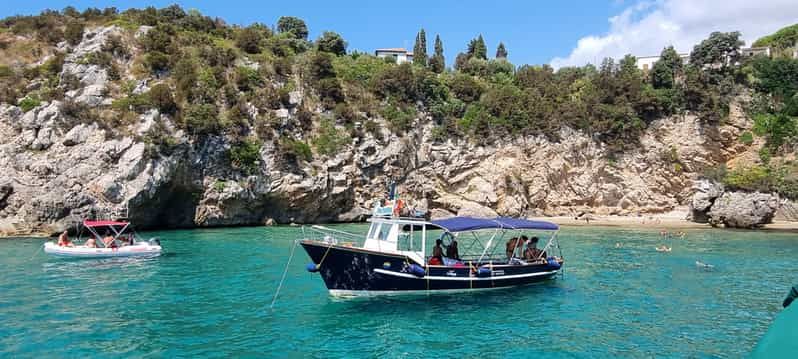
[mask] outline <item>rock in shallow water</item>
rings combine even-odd
[[[709,223],[715,226],[721,225],[731,228],[756,228],[771,222],[779,206],[779,199],[777,195],[757,192],[750,193],[744,192],[725,192],[715,200],[708,213],[709,219]]]

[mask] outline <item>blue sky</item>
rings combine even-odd
[[[546,3],[534,1],[418,1],[414,0],[390,1],[248,1],[244,0],[208,1],[94,1],[28,0],[13,3],[6,2],[0,10],[1,17],[17,14],[35,14],[46,8],[60,9],[70,4],[78,8],[115,6],[121,8],[152,6],[162,7],[175,2],[186,8],[195,8],[207,15],[221,17],[229,23],[246,24],[257,22],[272,24],[282,15],[299,16],[307,22],[313,39],[324,30],[333,30],[342,34],[349,44],[349,48],[370,52],[379,47],[405,47],[412,49],[416,33],[422,26],[427,34],[430,53],[435,34],[439,34],[443,40],[447,62],[451,62],[457,53],[464,50],[468,41],[481,33],[485,39],[492,56],[499,41],[504,41],[510,55],[510,60],[516,63],[547,63],[553,56],[566,56],[578,39],[585,34],[606,29],[608,25],[607,18],[620,9],[616,2],[580,1],[563,5],[558,2]]]
[[[115,6],[120,9],[150,6],[163,7],[175,2],[187,9],[195,8],[210,16],[220,17],[231,23],[247,25],[255,21],[273,25],[282,14],[305,18],[313,39],[326,30],[338,31],[349,42],[349,50],[371,51],[380,47],[412,47],[416,32],[422,27],[426,30],[430,53],[435,34],[440,34],[444,44],[447,63],[451,64],[457,53],[464,50],[468,41],[479,34],[483,35],[492,56],[499,41],[505,42],[511,61],[517,64],[537,64],[550,63],[556,67],[600,62],[606,56],[619,57],[629,53],[640,56],[656,54],[665,46],[674,45],[681,52],[689,52],[693,45],[713,31],[741,31],[748,42],[788,24],[798,23],[798,9],[793,0],[701,0],[518,1],[416,0],[384,1],[298,1],[294,0],[268,1],[229,0],[223,1],[146,1],[30,0],[15,2],[4,0],[0,8],[0,17],[18,14],[35,14],[46,8],[61,9],[70,4],[78,8]]]

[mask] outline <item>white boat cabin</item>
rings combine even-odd
[[[426,221],[417,219],[405,219],[378,217],[373,217],[368,220],[371,224],[364,243],[363,248],[378,251],[406,255],[420,263],[424,263],[424,248],[426,248],[428,226],[431,228],[440,229],[440,228]],[[410,229],[407,231],[402,231],[406,225]],[[405,245],[400,247],[400,242]],[[420,234],[420,238],[416,237]]]

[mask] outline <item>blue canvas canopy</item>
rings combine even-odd
[[[431,223],[450,232],[461,232],[478,230],[483,229],[523,229],[546,230],[559,230],[558,225],[550,222],[529,220],[523,219],[504,217],[498,217],[491,219],[467,217],[454,217],[450,218],[430,221]]]

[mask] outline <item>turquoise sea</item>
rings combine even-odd
[[[67,260],[51,258],[39,251],[44,239],[0,239],[0,357],[375,357],[682,357],[745,357],[781,309],[781,302],[791,286],[798,283],[798,235],[785,233],[709,230],[692,230],[684,240],[670,240],[671,253],[658,253],[653,248],[662,243],[658,231],[603,228],[564,228],[560,236],[567,263],[564,277],[542,284],[520,288],[451,295],[426,295],[357,299],[335,299],[328,296],[320,277],[306,272],[307,255],[299,247],[274,310],[268,309],[293,242],[301,234],[297,227],[256,227],[150,232],[143,235],[160,237],[166,253],[159,258],[139,260]],[[364,225],[343,225],[336,228],[365,233]],[[696,266],[696,260],[714,265],[711,271]]]

